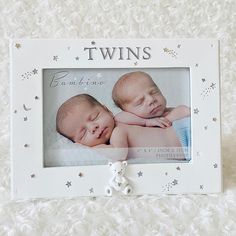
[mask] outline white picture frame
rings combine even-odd
[[[45,121],[43,113],[46,100],[44,100],[44,72],[48,70],[73,69],[124,69],[131,70],[158,68],[188,68],[190,80],[191,136],[191,160],[187,162],[178,162],[134,164],[127,164],[125,176],[132,188],[132,195],[155,194],[181,194],[194,193],[201,194],[222,192],[221,155],[220,101],[219,58],[219,41],[214,39],[72,39],[15,39],[10,41],[11,65],[11,129],[12,199],[88,196],[101,196],[106,195],[105,190],[112,176],[108,164],[92,165],[63,166],[45,167],[44,162],[45,147],[44,132]],[[101,48],[108,49],[115,53],[104,57]],[[134,51],[128,52],[128,48]]]

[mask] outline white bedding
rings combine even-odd
[[[66,138],[55,132],[51,137],[55,137],[55,142],[49,147],[45,144],[44,159],[44,166],[47,167],[72,166],[101,165],[105,165],[112,160],[105,156],[101,154],[101,148],[100,152],[88,147],[78,144],[72,142]],[[186,162],[179,160],[175,159],[169,160],[163,158],[159,158],[155,157],[154,148],[139,148],[135,149],[131,149],[130,154],[128,157],[128,163],[133,164],[161,163],[172,162]],[[139,154],[139,149],[143,151]]]

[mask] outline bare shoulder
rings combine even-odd
[[[178,107],[174,108],[175,111],[175,109],[179,112],[184,116],[189,116],[190,114],[190,108],[188,106],[184,105],[179,105],[181,106],[176,106]]]
[[[112,136],[115,135],[115,136],[118,135],[125,135],[127,133],[127,129],[128,125],[121,123],[117,122],[116,125],[117,126],[113,129]]]
[[[110,140],[110,143],[115,147],[127,147],[128,140],[126,139],[128,138],[126,128],[125,130],[125,125],[117,125],[113,130]]]

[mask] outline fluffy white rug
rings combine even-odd
[[[167,1],[117,0],[108,1],[104,0],[79,1],[34,0],[0,0],[0,118],[1,122],[0,131],[0,235],[78,235],[82,236],[87,235],[147,235],[236,235],[236,158],[235,154],[236,142],[236,95],[236,4],[236,0],[191,0]],[[222,194],[200,195],[155,196],[103,198],[84,198],[20,201],[10,201],[10,194],[9,113],[9,61],[8,38],[183,38],[190,38],[217,38],[221,40],[221,58],[222,115],[224,190]]]

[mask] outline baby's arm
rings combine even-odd
[[[128,112],[122,111],[115,116],[115,121],[118,122],[127,124],[131,125],[148,126],[146,127],[158,126],[162,128],[169,127],[171,124],[168,120],[167,118],[163,117],[147,118],[147,119],[139,117],[133,114]]]
[[[121,161],[126,160],[128,155],[128,135],[124,127],[118,126],[113,130],[110,140],[111,145],[115,148],[113,149],[116,155],[116,158],[114,159]]]
[[[170,111],[165,117],[166,118],[170,121],[173,122],[174,120],[178,120],[188,116],[190,115],[190,108],[184,105],[181,105],[177,107]]]
[[[121,111],[123,112],[121,112],[116,115],[115,116],[115,121],[118,122],[127,124],[132,125],[136,125],[145,126],[146,124],[146,119],[139,117],[129,112]]]

